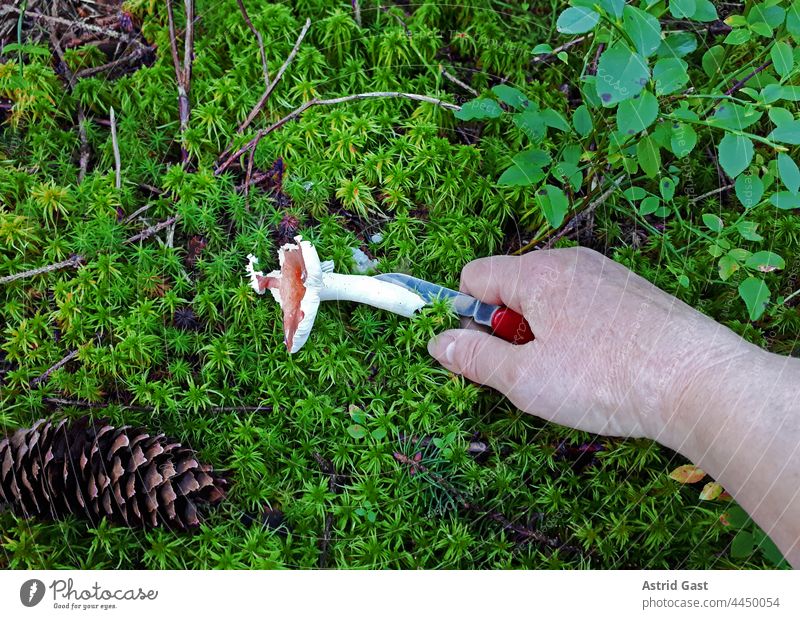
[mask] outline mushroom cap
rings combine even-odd
[[[293,334],[290,353],[296,353],[306,342],[311,332],[316,317],[320,302],[320,292],[323,287],[323,268],[316,250],[310,242],[305,240],[299,235],[294,237],[295,243],[287,243],[279,249],[279,262],[281,270],[271,271],[266,277],[280,281],[283,277],[282,269],[286,260],[287,252],[300,250],[304,266],[304,273],[303,284],[305,291],[300,302],[302,317]],[[255,271],[253,266],[258,260],[253,256],[249,254],[247,271],[250,278],[251,285],[257,293],[263,294],[267,288],[263,281],[265,276],[260,272]],[[279,287],[268,287],[274,299],[280,304],[282,309],[286,310]]]

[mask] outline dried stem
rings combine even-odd
[[[275,77],[267,87],[259,100],[253,107],[243,123],[237,129],[237,133],[242,133],[252,122],[260,112],[282,77],[288,67],[291,63],[298,52],[299,48],[309,29],[311,24],[311,20],[307,19],[299,35],[293,48],[287,58],[278,71]],[[230,149],[230,145],[223,154],[223,157]]]
[[[448,72],[445,68],[440,66],[441,73],[443,77],[454,83],[476,97],[479,95],[478,91]]]
[[[724,192],[731,189],[736,185],[732,184],[729,184],[716,189],[705,193],[693,198],[689,202],[692,204],[699,202],[707,198]]]
[[[244,20],[256,39],[259,47],[265,86],[269,90],[270,83],[269,72],[263,40],[261,33],[257,30],[251,21],[245,6],[243,0],[237,0],[238,5],[242,14]]]
[[[160,222],[125,240],[122,244],[129,244],[144,240],[150,237],[175,223],[178,219],[178,215],[175,215],[164,221]]]
[[[50,404],[58,406],[69,406],[79,408],[99,409],[111,406],[118,406],[123,409],[141,412],[151,412],[156,410],[152,407],[135,406],[123,404],[116,402],[94,402],[56,397],[44,397],[43,401]],[[272,410],[272,405],[259,405],[257,406],[213,406],[206,409],[210,412],[259,412],[264,411],[268,412]]]
[[[360,5],[359,0],[351,0],[354,15],[354,19],[358,27],[362,27],[362,22]]]
[[[111,38],[118,39],[149,51],[151,48],[137,40],[127,35],[111,29],[105,28],[78,20],[70,20],[41,13],[35,11],[27,10],[11,6],[0,7],[0,17],[9,13],[13,13],[19,15],[24,13],[24,17],[61,25],[70,28],[74,28],[86,31],[105,35]]]
[[[543,54],[539,56],[535,56],[532,60],[533,64],[537,64],[545,61],[561,52],[566,50],[576,45],[593,36],[593,32],[588,34],[581,36],[569,41],[547,53]]]
[[[111,137],[115,163],[115,186],[118,191],[121,187],[121,164],[119,147],[117,137],[117,129],[115,112],[113,106],[110,110]]]
[[[302,115],[305,111],[314,106],[333,105],[352,101],[379,98],[400,98],[434,104],[449,110],[456,111],[462,109],[458,105],[428,96],[409,93],[393,92],[368,92],[327,99],[313,99],[306,102],[270,126],[257,132],[256,136],[226,159],[216,168],[215,175],[223,172],[239,157],[251,149],[265,136]]]
[[[184,36],[184,53],[182,66],[179,56],[177,36],[172,6],[172,0],[166,0],[170,41],[170,46],[176,77],[178,93],[181,142],[181,160],[184,165],[188,162],[189,154],[185,144],[185,135],[189,125],[190,109],[189,95],[190,91],[194,41],[194,0],[184,0],[184,6],[186,21],[186,26]]]
[[[2,277],[0,277],[0,285],[9,283],[19,279],[22,279],[67,268],[76,268],[83,264],[84,258],[79,255],[73,255],[68,259],[60,262],[18,273]]]
[[[339,494],[342,484],[342,477],[336,471],[332,463],[324,458],[317,452],[313,452],[312,456],[317,463],[321,471],[328,476],[328,490],[333,494]],[[323,533],[319,540],[318,546],[320,551],[319,562],[319,568],[323,569],[327,567],[330,542],[332,537],[333,513],[327,513]]]
[[[77,72],[75,76],[79,79],[93,76],[106,71],[135,62],[142,58],[147,51],[143,49],[137,49],[127,55],[99,66],[85,68]]]
[[[48,380],[51,374],[65,365],[74,358],[78,356],[79,352],[78,349],[73,349],[64,357],[49,368],[42,374],[36,378],[31,383],[31,387],[37,387],[39,384]]]

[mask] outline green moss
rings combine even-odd
[[[282,159],[284,196],[255,187],[246,198],[237,188],[241,175],[213,175],[215,161],[226,144],[241,145],[253,135],[235,131],[262,93],[259,51],[233,0],[199,1],[190,126],[185,139],[194,167],[181,168],[174,73],[169,55],[120,79],[84,78],[69,94],[45,55],[26,55],[22,78],[15,58],[0,65],[0,99],[13,101],[13,110],[0,128],[0,277],[81,255],[87,265],[5,284],[0,289],[0,426],[10,430],[42,417],[79,416],[83,408],[49,404],[54,396],[103,406],[89,412],[178,436],[214,465],[229,470],[234,482],[230,498],[193,536],[119,529],[103,523],[26,521],[0,513],[2,567],[169,568],[316,567],[328,515],[332,515],[329,567],[453,568],[560,567],[723,567],[730,536],[718,520],[724,504],[698,504],[695,489],[678,487],[665,476],[676,457],[650,442],[605,440],[594,464],[580,468],[558,451],[562,441],[577,445],[595,438],[523,415],[496,394],[447,373],[426,355],[427,340],[454,320],[440,305],[410,320],[350,304],[326,304],[307,345],[293,357],[284,350],[278,306],[247,288],[243,269],[247,252],[274,266],[279,228],[287,216],[344,272],[351,268],[350,247],[362,246],[376,254],[384,271],[402,270],[455,288],[462,266],[474,258],[507,251],[517,232],[528,240],[547,228],[527,191],[498,187],[494,181],[528,140],[518,129],[501,123],[486,123],[479,140],[469,139],[451,113],[435,106],[388,98],[313,109],[259,142],[253,169],[265,172]],[[425,1],[409,17],[397,8],[382,11],[363,8],[364,28],[355,25],[347,1],[306,0],[249,11],[263,35],[273,76],[289,52],[307,15],[315,19],[310,35],[253,127],[265,127],[308,99],[375,90],[402,90],[463,102],[464,94],[437,70],[443,47],[479,92],[503,76],[542,104],[569,113],[558,64],[531,68],[528,50],[551,35],[555,12],[548,6],[533,9],[478,0],[457,7]],[[715,278],[716,264],[685,227],[668,222],[665,236],[635,237],[636,219],[626,201],[616,196],[596,211],[594,244],[644,276],[758,343],[789,354],[800,322],[795,309],[775,308],[753,325],[732,290]],[[582,549],[557,551],[523,540],[494,521],[464,509],[457,496]],[[161,4],[135,0],[126,4],[160,51],[170,48]],[[797,255],[800,226],[796,217],[777,221],[767,211],[752,216],[787,255]],[[88,177],[78,183],[77,106],[84,107],[92,161]],[[163,233],[141,242],[122,244],[143,228],[177,214],[180,218],[170,244]],[[112,106],[117,114],[123,184],[115,190],[112,138],[104,123]],[[689,161],[698,194],[715,186],[701,151]],[[82,48],[66,54],[72,70],[103,64],[95,50]],[[772,290],[790,293],[800,262],[768,277]],[[75,347],[80,356],[35,388],[29,383]],[[285,513],[285,529],[261,528],[260,515],[266,507]],[[394,454],[421,457],[430,475],[412,475]],[[329,461],[343,481],[333,490],[315,455]],[[354,438],[351,406],[363,411],[366,436]],[[484,459],[467,455],[469,443],[479,440],[489,448]],[[676,283],[675,270],[692,275],[688,289]],[[681,204],[685,220],[700,218],[693,205]],[[124,218],[145,205],[143,218]],[[739,566],[759,567],[757,556]]]

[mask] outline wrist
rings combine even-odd
[[[720,444],[720,428],[728,425],[736,410],[740,409],[750,394],[758,390],[759,375],[770,367],[773,355],[752,344],[725,328],[717,325],[728,332],[696,344],[704,353],[690,360],[676,375],[676,382],[670,397],[665,400],[663,436],[657,440],[696,463],[708,457],[712,446]]]

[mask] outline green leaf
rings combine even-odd
[[[752,524],[752,521],[747,513],[739,505],[733,505],[727,512],[727,518],[731,527],[738,529],[743,528]]]
[[[660,57],[682,57],[694,52],[697,48],[697,38],[691,33],[685,32],[669,34],[663,41],[656,53]]]
[[[623,15],[623,27],[633,42],[639,54],[646,58],[655,52],[661,46],[661,27],[658,19],[646,12],[631,5],[625,5]]]
[[[654,179],[658,174],[661,165],[660,150],[651,135],[639,140],[637,147],[637,157],[640,166],[647,176]]]
[[[751,25],[750,27],[751,31],[765,38],[773,38],[773,28],[768,25],[768,24],[763,22],[759,22]]]
[[[764,273],[776,270],[781,270],[785,268],[785,260],[779,255],[769,251],[760,251],[751,255],[745,262],[745,266],[749,268],[756,269]]]
[[[794,40],[800,42],[800,0],[795,0],[795,2],[788,8],[786,16],[786,27],[789,33],[793,36]]]
[[[641,132],[652,124],[658,116],[658,99],[650,92],[645,90],[638,96],[632,99],[622,101],[617,108],[617,125],[620,132],[631,135]]]
[[[748,310],[750,320],[755,321],[762,315],[765,310],[770,297],[770,292],[765,282],[761,278],[750,276],[739,284],[738,291]]]
[[[735,178],[748,167],[753,158],[754,150],[752,142],[749,137],[727,133],[720,142],[718,149],[719,153],[719,163],[728,176]]]
[[[749,41],[752,35],[751,31],[743,28],[739,28],[731,31],[726,37],[723,42],[723,43],[736,46],[741,45]]]
[[[747,221],[741,221],[736,224],[737,230],[743,239],[750,241],[762,241],[764,237],[759,234],[756,231],[759,224],[757,222]]]
[[[552,109],[548,108],[541,110],[540,114],[545,125],[561,131],[569,131],[570,129],[569,125],[557,111]]]
[[[537,182],[543,179],[546,175],[541,169],[551,161],[550,155],[545,151],[537,149],[531,149],[521,152],[514,156],[512,165],[504,172],[498,180],[498,184],[502,186],[526,186]]]
[[[580,105],[575,111],[572,118],[573,126],[579,135],[584,138],[588,136],[592,132],[593,124],[591,115],[586,105]]]
[[[630,99],[643,90],[649,79],[650,73],[645,61],[639,54],[632,52],[624,43],[618,42],[603,52],[599,60],[595,85],[598,95],[604,107],[611,107],[624,100]]]
[[[760,202],[763,196],[764,188],[764,183],[757,175],[741,175],[736,179],[735,186],[735,192],[737,197],[744,207],[748,209],[753,207]]]
[[[724,255],[719,259],[718,266],[718,273],[721,280],[726,281],[737,271],[741,268],[739,264],[731,255]]]
[[[505,104],[517,110],[521,110],[527,107],[531,103],[522,92],[517,89],[504,84],[500,84],[492,88],[492,92]]]
[[[623,10],[625,6],[625,0],[599,0],[599,4],[604,10],[608,14],[618,18],[623,15]]]
[[[787,210],[800,208],[800,195],[791,193],[787,191],[781,191],[770,195],[769,200],[773,205],[782,210]]]
[[[670,146],[673,153],[678,157],[685,157],[693,150],[697,142],[697,136],[695,130],[690,124],[681,123],[677,123],[673,129],[670,140]]]
[[[542,55],[549,54],[553,51],[553,47],[548,44],[537,44],[533,49],[531,53],[534,55]]]
[[[753,553],[754,547],[754,542],[752,532],[745,530],[740,530],[735,536],[731,544],[731,557],[739,559],[748,557]]]
[[[793,114],[788,110],[782,107],[772,106],[769,110],[768,114],[770,119],[776,126],[793,120]]]
[[[495,100],[486,98],[479,98],[465,103],[462,108],[454,113],[455,117],[463,121],[477,120],[497,118],[502,115],[503,111],[499,104]]]
[[[669,4],[670,14],[677,19],[691,18],[696,10],[696,4],[695,0],[670,0]]]
[[[781,41],[777,41],[773,46],[770,55],[776,72],[784,79],[791,73],[794,62],[792,47],[790,44]]]
[[[708,49],[703,55],[701,63],[704,71],[708,77],[715,77],[721,73],[723,67],[726,54],[725,48],[720,45],[715,45]]]
[[[723,229],[724,225],[723,220],[718,216],[713,214],[706,213],[702,214],[702,219],[705,225],[711,230],[718,233]]]
[[[351,424],[347,429],[348,434],[352,437],[356,439],[360,439],[366,436],[367,432],[365,428],[358,424]]]
[[[543,117],[539,111],[531,106],[521,112],[513,115],[512,118],[515,125],[522,130],[525,135],[533,142],[537,142],[546,136],[546,128]]]
[[[779,153],[777,159],[777,166],[781,180],[789,191],[796,194],[800,188],[800,169],[795,161],[787,153]]]
[[[653,76],[656,86],[656,94],[660,96],[670,94],[679,90],[688,82],[689,78],[687,71],[688,65],[686,62],[678,58],[662,58],[656,62],[653,71]]]
[[[388,431],[384,428],[376,428],[371,432],[371,436],[376,440],[379,441],[386,437]]]
[[[720,104],[711,118],[711,122],[716,126],[731,130],[742,130],[756,123],[762,117],[762,112],[752,106],[742,106],[727,101]]]
[[[554,228],[560,227],[569,208],[569,202],[564,192],[560,188],[547,184],[537,193],[535,200],[541,209],[550,226]]]
[[[792,120],[794,121],[784,123],[778,126],[768,135],[768,139],[793,145],[800,145],[800,120]]]
[[[692,17],[693,21],[706,22],[711,22],[719,19],[715,6],[710,0],[696,0],[696,9]]]
[[[659,184],[659,189],[662,197],[665,201],[669,202],[673,199],[675,191],[675,183],[673,179],[668,177],[662,177]]]
[[[564,34],[582,34],[594,29],[598,22],[600,17],[598,13],[586,7],[570,7],[561,13],[556,24],[557,31]]]
[[[770,563],[776,566],[781,565],[784,561],[783,555],[773,541],[767,535],[765,538],[759,545],[763,555]]]
[[[644,216],[652,214],[656,212],[660,206],[660,199],[656,196],[649,196],[642,200],[639,206],[638,211],[639,215]]]

